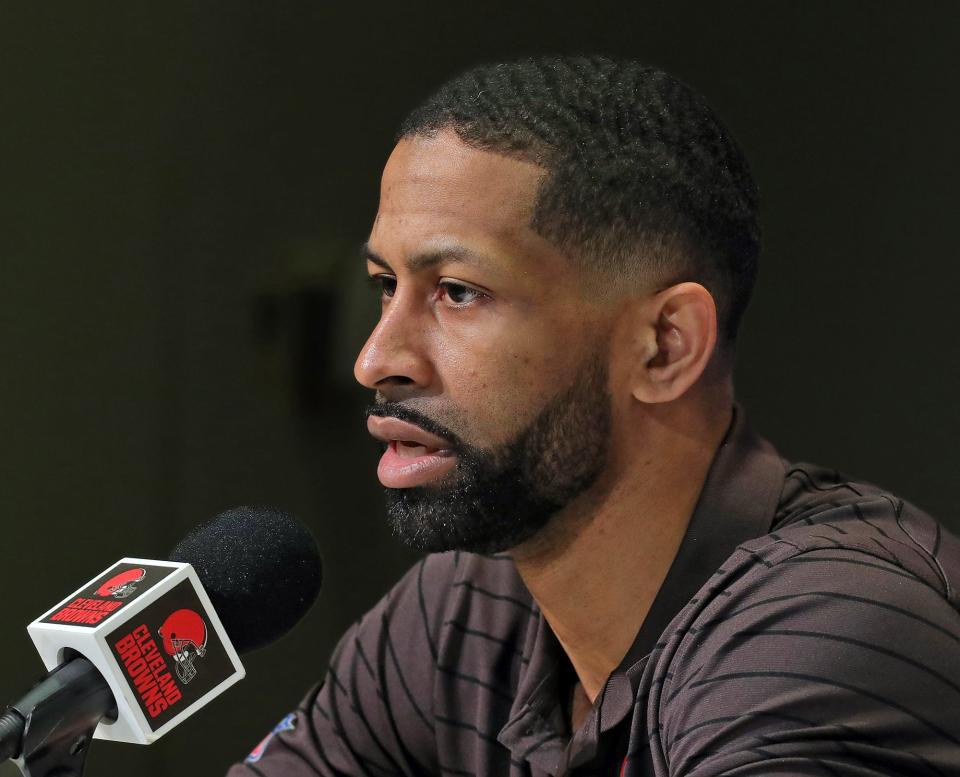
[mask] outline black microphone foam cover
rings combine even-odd
[[[242,506],[225,511],[210,521],[195,528],[175,547],[170,556],[173,561],[190,563],[197,573],[235,648],[241,653],[264,646],[283,636],[303,617],[318,595],[322,579],[322,565],[315,541],[308,529],[290,515],[272,508]]]

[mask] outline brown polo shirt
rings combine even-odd
[[[770,775],[960,775],[960,542],[919,510],[885,491],[811,464],[789,464],[747,427],[740,407],[716,456],[680,550],[630,651],[610,678],[579,730],[570,732],[568,704],[576,675],[507,555],[487,557],[458,553],[431,555],[417,565],[341,639],[325,678],[230,777],[298,777],[310,775],[656,775],[755,777]],[[637,565],[643,565],[643,548],[636,548]]]

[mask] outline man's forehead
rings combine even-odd
[[[434,253],[437,244],[459,243],[463,247],[500,260],[496,264],[522,264],[528,270],[532,261],[540,260],[546,267],[557,260],[557,250],[530,227],[533,208],[543,169],[536,165],[495,153],[474,148],[464,143],[451,131],[442,131],[431,137],[416,135],[402,139],[391,154],[383,174],[380,204],[368,245],[377,255],[393,260]]]
[[[501,154],[472,147],[460,140],[452,130],[442,130],[434,136],[412,135],[400,140],[389,158],[383,174],[379,215],[396,212],[409,213],[422,209],[451,215],[528,225],[531,217],[538,187],[545,170],[539,166]]]

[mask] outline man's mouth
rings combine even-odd
[[[436,453],[441,449],[424,446],[412,441],[399,440],[395,440],[388,443],[394,446],[396,452],[400,458],[415,458]]]
[[[387,488],[406,488],[422,485],[440,478],[452,469],[457,464],[457,457],[450,442],[427,432],[417,425],[391,417],[370,416],[367,420],[368,431],[387,446],[378,466],[378,479]]]

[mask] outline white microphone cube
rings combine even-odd
[[[246,675],[243,666],[194,569],[187,563],[129,558],[125,557],[26,627],[48,671],[78,654],[94,664],[109,685],[117,705],[117,720],[102,720],[95,731],[94,738],[142,744],[155,741]]]

